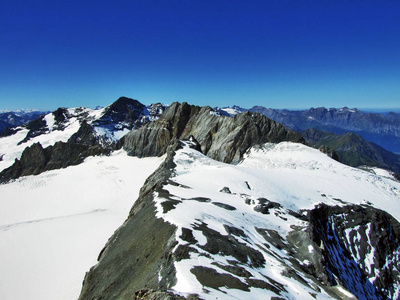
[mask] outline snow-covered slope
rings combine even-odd
[[[219,108],[221,107],[215,107],[214,110],[222,115],[231,116],[231,117],[240,113],[242,113],[246,111],[248,111],[248,109],[242,108],[238,106],[235,105],[231,107],[225,107]]]
[[[185,297],[196,294],[202,299],[321,299],[395,299],[399,298],[400,282],[399,264],[400,258],[400,209],[397,204],[400,197],[400,183],[384,177],[340,164],[319,151],[300,144],[285,142],[252,147],[237,166],[216,161],[195,150],[198,146],[194,140],[183,142],[183,148],[171,144],[166,161],[147,181],[127,220],[110,239],[98,262],[86,276],[80,299],[90,299],[115,297],[123,299],[156,291],[168,290]],[[121,258],[121,253],[129,253],[129,257]],[[146,232],[136,230],[139,224]]]
[[[41,134],[34,134],[29,138],[27,138],[28,133],[33,131],[23,126],[16,128],[17,132],[12,135],[0,138],[0,156],[4,156],[0,163],[0,171],[12,165],[15,159],[19,159],[24,149],[34,144],[39,142],[44,148],[53,145],[58,141],[65,142],[75,133],[79,130],[81,121],[85,119],[89,120],[93,120],[99,117],[102,113],[104,109],[94,110],[87,108],[71,108],[64,111],[68,114],[68,118],[61,124],[56,122],[55,119],[54,113],[50,113],[44,116],[41,126]]]
[[[8,135],[0,138],[0,172],[9,167],[14,163],[15,159],[20,159],[24,149],[31,146],[36,143],[40,143],[43,148],[55,145],[56,142],[68,142],[89,145],[98,144],[102,147],[106,148],[114,144],[126,134],[132,130],[136,129],[149,122],[156,120],[162,113],[165,107],[159,103],[146,106],[136,100],[124,97],[121,97],[113,103],[105,108],[93,109],[80,107],[74,108],[61,108],[27,124],[14,129]],[[72,141],[70,140],[73,135],[77,135]]]
[[[84,163],[64,169],[45,172],[36,176],[23,177],[13,182],[0,185],[0,298],[5,300],[32,299],[78,299],[85,272],[94,264],[100,251],[114,231],[123,223],[145,180],[160,164],[163,158],[148,158],[140,159],[127,156],[124,151],[118,151],[109,156],[91,157],[86,159]]]
[[[296,241],[310,254],[303,253],[303,260],[299,261],[300,254],[290,253],[288,239],[294,231],[306,231],[308,222],[292,213],[313,209],[317,204],[324,203],[328,205],[365,204],[390,212],[396,219],[400,221],[400,208],[398,204],[400,197],[400,184],[389,179],[343,165],[331,159],[319,151],[303,145],[285,142],[277,145],[269,144],[251,149],[243,161],[237,166],[225,164],[215,161],[188,147],[178,151],[174,159],[176,166],[172,184],[163,187],[170,193],[168,198],[162,195],[156,196],[157,216],[177,226],[176,239],[179,243],[174,250],[189,249],[189,255],[175,263],[177,282],[172,288],[174,291],[187,294],[195,293],[206,299],[265,299],[265,297],[279,296],[288,299],[324,299],[332,297],[332,293],[339,297],[352,295],[343,285],[338,284],[331,288],[321,289],[321,285],[306,272],[302,272],[295,265],[311,265],[314,250],[321,252],[311,240]],[[235,241],[233,245],[236,249],[224,248],[222,241],[228,238]],[[370,249],[369,269],[373,268],[375,249]],[[165,209],[172,199],[175,206],[171,209]],[[365,299],[362,294],[354,293],[361,299]],[[398,296],[398,285],[394,297]],[[369,279],[373,283],[375,275]]]

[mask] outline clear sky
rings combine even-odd
[[[192,104],[218,106],[238,105],[247,108],[257,105],[276,108],[341,107],[345,106],[361,108],[380,107],[400,108],[400,1],[338,0],[294,1],[284,0],[244,1],[172,0],[167,1],[145,0],[141,1],[129,0],[96,1],[74,0],[0,0],[0,110],[7,109],[37,108],[50,110],[62,107],[109,105],[120,96],[135,98],[145,104],[156,102],[186,101]]]

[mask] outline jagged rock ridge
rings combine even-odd
[[[80,107],[71,109],[60,108],[52,113],[43,116],[9,132],[11,135],[19,132],[27,134],[17,144],[20,148],[27,144],[20,157],[16,157],[13,165],[3,170],[0,174],[0,182],[5,182],[22,176],[35,175],[47,170],[62,168],[81,163],[86,157],[95,155],[106,154],[121,146],[117,143],[123,135],[148,123],[157,119],[164,110],[164,106],[159,103],[147,107],[136,100],[125,97],[121,97],[107,108],[94,110]],[[47,136],[49,147],[43,147],[39,142],[45,140]],[[8,154],[0,153],[1,159]],[[10,155],[15,155],[15,150]]]
[[[140,195],[132,209],[128,218],[109,240],[99,256],[101,264],[91,269],[85,277],[80,299],[127,299],[133,298],[140,290],[146,289],[165,290],[172,286],[175,282],[174,270],[172,266],[173,259],[170,253],[176,244],[174,237],[177,228],[156,217],[154,203],[152,202],[154,193],[162,193],[164,184],[168,181],[174,166],[173,158],[175,154],[174,150],[180,147],[179,142],[175,141],[170,147],[165,161],[159,167],[146,181],[140,191]],[[159,283],[159,270],[163,270],[163,280]]]
[[[400,282],[398,271],[400,225],[396,219],[368,203],[357,205],[344,201],[334,195],[321,193],[320,189],[330,188],[331,193],[344,195],[329,182],[325,185],[313,187],[303,183],[298,195],[288,187],[288,182],[295,182],[296,175],[285,174],[286,182],[281,182],[278,172],[265,178],[270,173],[248,173],[240,166],[231,166],[213,161],[193,149],[199,145],[192,139],[183,143],[174,140],[168,149],[166,161],[147,180],[126,221],[110,239],[99,257],[99,263],[86,275],[80,299],[116,298],[129,299],[145,290],[166,291],[187,291],[184,296],[206,299],[243,297],[281,299],[312,299],[321,297],[345,300],[351,293],[361,299],[382,299],[398,297]],[[308,164],[300,165],[290,158],[284,167],[306,179],[331,162],[327,168],[337,179],[341,170],[347,170],[343,180],[352,184],[371,181],[374,177],[359,170],[351,169],[319,155],[324,161],[316,164],[313,152]],[[298,157],[307,161],[311,151],[304,146],[295,146],[283,142],[281,148],[289,150],[288,157]],[[385,191],[381,197],[390,196],[392,200],[399,196],[399,191],[382,188],[383,182],[378,181],[366,195],[373,200],[376,191]],[[328,203],[308,210],[298,209],[305,205],[310,206],[309,201]],[[277,186],[281,186],[290,195],[287,200]],[[269,195],[269,199],[259,196],[262,189]],[[365,197],[358,195],[354,201],[359,201]],[[196,290],[197,296],[189,294],[192,289]],[[300,153],[294,154],[291,149],[299,149]],[[269,164],[269,158],[275,156],[269,155],[264,158]],[[313,191],[304,195],[303,189]],[[248,161],[249,166],[254,166],[254,161]],[[196,172],[195,177],[189,177],[191,172]],[[349,177],[352,172],[358,172],[354,177]],[[245,172],[238,177],[236,171]],[[313,178],[309,181],[315,183],[317,179]]]
[[[284,141],[303,142],[302,137],[294,132],[286,130],[284,126],[271,120],[260,114],[256,113],[247,112],[237,115],[232,118],[217,115],[213,109],[209,107],[201,107],[190,105],[186,103],[179,103],[175,102],[170,106],[158,120],[144,126],[139,130],[127,134],[124,139],[124,148],[129,154],[140,157],[145,156],[159,156],[165,153],[168,146],[171,140],[182,138],[187,138],[191,135],[200,143],[202,152],[212,158],[221,161],[231,163],[238,163],[247,149],[254,144],[261,144],[267,142],[277,142]]]
[[[386,212],[367,206],[352,205],[341,207],[321,204],[310,212],[310,220],[313,232],[314,242],[323,248],[322,254],[325,262],[325,272],[332,286],[339,282],[360,299],[397,299],[400,295],[400,223]]]

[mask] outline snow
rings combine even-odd
[[[340,286],[338,286],[337,289],[343,294],[350,299],[356,299],[356,297],[351,293],[342,287]]]
[[[95,133],[97,136],[103,138],[100,140],[110,142],[108,143],[116,142],[132,130],[125,128],[121,130],[111,131],[110,129],[103,127],[99,126],[95,126],[94,129]]]
[[[0,156],[4,155],[3,156],[3,160],[0,160],[0,173],[4,169],[10,167],[14,162],[16,158],[20,158],[21,155],[26,146],[25,144],[21,145],[16,145],[27,136],[28,131],[27,129],[23,129],[18,132],[8,137],[4,137],[0,138]]]
[[[233,116],[237,114],[241,113],[246,110],[245,109],[241,109],[240,107],[235,106],[233,107],[224,107],[220,109],[220,110],[224,111],[231,116]]]
[[[220,115],[218,112],[214,111],[210,111],[210,114],[215,116],[219,117]]]
[[[235,115],[238,114],[238,111],[234,109],[227,107],[229,108],[223,108],[222,110],[226,112],[231,115]]]
[[[395,180],[395,179],[392,172],[389,171],[384,169],[373,167],[375,168],[370,168],[370,171],[377,175],[388,178],[394,180]]]
[[[29,130],[23,128],[15,134],[7,137],[0,138],[0,156],[4,154],[3,161],[0,161],[0,172],[14,163],[15,159],[20,159],[22,153],[25,148],[39,142],[43,148],[53,145],[58,141],[65,142],[75,133],[79,130],[80,124],[78,118],[71,118],[67,124],[65,130],[52,130],[55,122],[54,115],[51,113],[44,116],[49,132],[30,139],[26,142],[19,144],[26,136]],[[69,109],[74,113],[75,109]]]
[[[288,209],[296,211],[303,209],[312,209],[316,205],[323,202],[332,205],[342,205],[347,202],[359,204],[368,201],[374,206],[388,211],[400,221],[400,209],[397,204],[400,194],[400,184],[389,179],[340,164],[319,151],[300,144],[285,142],[278,144],[268,144],[250,149],[240,165],[230,165],[215,161],[188,147],[178,151],[174,158],[176,164],[175,175],[172,180],[176,183],[164,186],[175,200],[181,200],[174,209],[164,213],[161,204],[167,200],[155,194],[157,216],[178,227],[176,238],[180,244],[186,243],[179,238],[182,228],[190,228],[199,243],[192,245],[199,253],[191,252],[190,258],[175,263],[178,280],[174,290],[181,293],[199,293],[206,299],[244,299],[249,297],[248,291],[230,290],[228,295],[223,293],[223,287],[219,290],[209,289],[209,294],[204,294],[201,285],[190,271],[193,266],[216,267],[210,263],[217,261],[224,264],[229,264],[228,260],[236,259],[219,255],[201,255],[205,251],[198,245],[204,245],[207,241],[200,230],[196,230],[196,224],[206,223],[208,228],[216,231],[223,235],[227,234],[224,225],[233,226],[246,233],[247,239],[236,237],[241,242],[251,248],[260,250],[265,240],[254,228],[274,229],[281,237],[286,237],[291,230],[291,225],[302,226],[302,221],[285,213]],[[266,262],[263,268],[249,269],[253,276],[261,279],[267,276],[285,285],[288,293],[298,299],[314,299],[309,294],[317,291],[281,274],[285,268],[284,261],[289,256],[284,250],[280,250],[270,244],[269,251],[261,251]],[[267,216],[256,212],[253,209],[260,197],[279,203],[284,207],[274,209]],[[252,298],[257,298],[258,292],[265,297],[265,290],[251,288]],[[212,203],[217,202],[233,206],[235,210],[227,210]],[[193,199],[197,197],[207,198],[211,201],[201,202]],[[318,294],[318,299],[329,298],[323,291]],[[229,187],[231,194],[219,192],[225,187]],[[310,253],[315,250],[311,244],[308,248]],[[250,204],[245,204],[245,199],[250,199]],[[219,269],[220,274],[227,272]],[[279,217],[284,214],[284,218]]]
[[[48,114],[44,116],[44,120],[46,121],[46,125],[51,132],[54,125],[55,121],[54,115],[51,113],[52,114]]]
[[[126,218],[145,180],[162,162],[163,158],[138,158],[130,157],[123,151],[117,151],[109,157],[104,156],[87,158],[84,163],[64,169],[46,172],[36,176],[23,177],[11,183],[0,185],[0,204],[2,208],[0,212],[0,263],[2,271],[0,275],[0,291],[1,299],[76,299],[79,295],[85,273],[95,264],[98,255],[108,239]]]
[[[80,129],[80,119],[85,118],[90,123],[99,118],[104,114],[105,108],[95,110],[88,108],[77,107],[67,109],[68,121],[62,126],[66,127],[62,130],[54,130],[55,119],[53,113],[45,114],[44,120],[49,131],[47,133],[31,138],[26,142],[19,144],[26,137],[28,130],[23,127],[17,127],[22,130],[10,136],[0,138],[0,156],[3,155],[3,159],[0,163],[0,172],[6,168],[10,167],[14,163],[15,159],[20,159],[22,153],[25,148],[39,142],[43,148],[53,145],[58,141],[67,142],[70,137]],[[114,134],[109,133],[113,141],[127,133],[127,131],[125,130]],[[97,126],[96,129],[99,134],[107,134],[106,129],[99,129]]]

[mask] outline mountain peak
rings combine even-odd
[[[217,115],[211,107],[202,107],[191,105],[185,102],[181,104],[174,101],[165,111],[159,120],[146,125],[138,130],[131,132],[125,136],[124,149],[132,155],[141,157],[146,156],[160,156],[164,154],[170,142],[175,139],[187,138],[191,135],[200,143],[202,152],[210,157],[220,161],[238,163],[247,149],[253,145],[268,142],[293,141],[298,142],[304,141],[299,134],[286,130],[282,125],[277,123],[258,113],[247,112],[235,115],[233,118]]]

